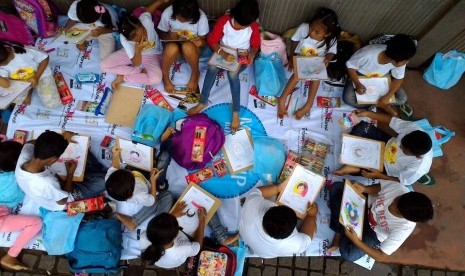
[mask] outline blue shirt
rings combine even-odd
[[[0,172],[0,205],[3,205],[12,208],[16,206],[23,201],[25,195],[18,185],[16,181],[14,171],[10,172]]]

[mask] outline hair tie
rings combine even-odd
[[[94,8],[97,13],[101,14],[105,13],[106,10],[104,6],[102,5],[97,5],[99,6],[95,6],[95,8]]]

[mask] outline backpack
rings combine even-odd
[[[5,13],[0,11],[0,40],[4,40],[12,42],[19,43],[25,45],[34,45],[34,38],[32,34],[23,20],[18,17],[14,15]]]
[[[426,118],[415,122],[418,126],[430,136],[432,143],[433,157],[438,157],[443,156],[442,145],[450,140],[454,135],[455,137],[455,132],[452,131],[442,126],[437,126],[433,127]]]
[[[210,275],[227,276],[233,276],[236,270],[236,263],[237,265],[236,255],[226,246],[221,245],[208,238],[204,238],[203,244],[201,249],[197,255],[188,258],[186,270],[186,276]],[[212,268],[212,262],[215,262]]]
[[[173,134],[171,140],[172,145],[171,150],[172,158],[181,166],[189,170],[199,169],[204,167],[221,149],[225,141],[225,136],[222,128],[220,124],[210,118],[204,113],[200,113],[187,117],[181,126],[181,130]],[[203,149],[203,153],[201,156],[202,161],[193,161],[192,156],[194,145],[194,141],[196,133],[196,127],[205,127],[206,131]]]
[[[114,274],[118,272],[120,268],[119,263],[121,257],[122,243],[121,223],[114,219],[96,219],[94,220],[85,222],[83,221],[80,226],[76,237],[74,250],[66,255],[69,263],[70,269],[73,273],[109,273]]]
[[[50,1],[46,0],[13,0],[14,5],[20,16],[32,31],[39,36],[44,38],[52,36],[57,32],[58,28],[57,19],[58,21],[57,11],[55,6]]]
[[[133,131],[131,137],[132,141],[154,147],[160,142],[160,138],[163,133],[168,125],[171,121],[173,116],[173,112],[159,106],[146,104],[142,108],[139,112],[135,120],[133,127]]]

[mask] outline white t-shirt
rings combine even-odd
[[[110,15],[113,27],[117,28],[118,20],[118,15],[111,5],[101,3],[98,4],[103,5]],[[68,12],[67,16],[72,20],[77,22],[81,22],[77,16],[77,3],[81,1],[79,0],[75,0],[71,5],[68,11]],[[94,22],[95,26],[98,27],[105,27],[105,26],[101,21],[99,18],[98,20]]]
[[[69,194],[61,189],[59,180],[47,169],[40,173],[31,173],[26,171],[21,168],[24,163],[31,160],[33,156],[34,146],[33,144],[25,144],[19,157],[15,171],[16,180],[19,186],[30,199],[38,205],[48,210],[54,211],[63,210],[66,205],[60,205],[56,202],[65,198],[69,198]]]
[[[239,224],[239,233],[244,242],[252,249],[254,253],[263,258],[272,258],[280,256],[289,256],[293,254],[298,254],[304,252],[310,244],[311,240],[309,236],[294,229],[290,236],[284,239],[274,239],[265,232],[262,225],[263,218],[266,212],[272,207],[276,206],[276,203],[263,198],[261,191],[255,187],[247,197],[244,205],[242,208],[241,220]]]
[[[295,53],[302,56],[315,56],[324,57],[328,53],[337,54],[337,40],[335,39],[331,40],[331,45],[328,51],[324,41],[318,41],[313,39],[309,37],[310,27],[309,23],[302,23],[297,29],[295,33],[291,38],[292,41],[297,41],[299,42],[295,50]]]
[[[387,46],[383,44],[372,44],[364,47],[357,51],[346,63],[347,67],[355,70],[365,76],[370,77],[381,77],[389,73],[390,73],[393,78],[398,79],[404,79],[405,73],[406,65],[401,66],[397,67],[390,63],[384,64],[380,64],[378,61],[378,57],[381,52],[385,51]]]
[[[139,20],[146,30],[147,36],[146,46],[142,52],[142,55],[150,55],[161,54],[162,50],[161,44],[153,23],[151,13],[145,12],[139,16]],[[121,34],[120,35],[121,43],[127,54],[130,59],[134,58],[135,52],[135,48],[136,42],[128,40]]]
[[[252,28],[249,26],[246,28],[238,30],[233,27],[234,18],[226,22],[223,28],[223,32],[224,34],[221,40],[220,44],[233,49],[250,49],[250,41],[252,34]]]
[[[131,216],[135,214],[144,206],[151,206],[155,203],[155,199],[149,192],[150,182],[141,174],[137,172],[133,172],[135,179],[135,184],[133,194],[133,196],[125,201],[120,201],[114,200],[116,204],[116,208],[117,212],[126,215]],[[112,167],[107,171],[105,178],[105,182],[111,174],[117,170],[116,168]]]
[[[377,195],[369,195],[368,200],[368,215],[370,226],[375,232],[379,241],[381,242],[380,248],[385,254],[390,255],[397,250],[413,231],[417,223],[409,221],[406,219],[397,217],[390,213],[389,206],[395,198],[409,192],[405,186],[393,181],[380,180],[381,190]]]
[[[420,177],[429,172],[432,164],[433,154],[432,149],[428,152],[419,158],[413,156],[405,155],[400,147],[402,138],[406,135],[414,131],[422,129],[414,122],[406,121],[393,117],[390,122],[389,126],[396,132],[398,133],[398,136],[390,139],[386,144],[384,158],[384,165],[387,175],[399,178],[400,183],[404,185],[410,185],[416,182]]]
[[[0,76],[18,80],[23,80],[28,79],[34,76],[38,68],[40,63],[49,56],[43,52],[29,46],[25,46],[26,53],[21,54],[17,53],[14,54],[14,58],[6,65],[0,67]],[[51,70],[45,70],[42,75],[41,78],[51,74]]]
[[[167,7],[162,14],[158,28],[159,29],[164,32],[175,32],[184,37],[190,38],[194,38],[198,36],[204,36],[208,34],[209,30],[208,20],[204,12],[200,9],[200,18],[198,22],[192,25],[190,22],[184,22],[186,23],[181,22],[176,19],[173,20],[171,17],[173,14],[173,10],[172,6]]]

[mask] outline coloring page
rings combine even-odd
[[[64,43],[62,42],[78,43],[85,39],[90,35],[93,28],[91,25],[87,24],[76,24],[76,25],[72,27],[65,33],[58,36],[54,41],[55,42]]]
[[[234,61],[230,62],[229,62],[222,57],[222,56],[215,52],[210,59],[208,63],[208,64],[228,71],[235,72],[239,69],[240,64],[238,63],[237,58]],[[237,56],[237,54],[235,54],[235,56]],[[233,53],[230,54],[232,54],[234,55]]]
[[[366,139],[348,135],[344,135],[342,140],[342,144],[340,160],[341,163],[363,168],[382,169],[382,161],[381,157],[382,147],[382,142],[374,140]]]
[[[225,156],[226,161],[230,169],[231,174],[233,174],[246,170],[253,168],[254,156],[254,152],[253,143],[249,132],[245,129],[241,129],[233,134],[227,134],[223,148],[223,152]]]
[[[87,159],[87,152],[89,147],[90,137],[86,136],[74,135],[71,139],[76,143],[69,143],[63,154],[59,158],[51,167],[51,170],[58,174],[59,176],[66,177],[67,173],[66,169],[65,162],[69,160],[73,160],[77,162],[77,167],[74,174],[73,181],[82,181],[84,174],[85,167]]]
[[[294,72],[296,72],[298,79],[304,80],[321,79],[321,80],[328,79],[326,68],[324,62],[323,63],[324,57],[306,57],[294,56]]]
[[[389,90],[389,79],[385,77],[380,78],[359,78],[360,82],[364,85],[366,89],[365,94],[361,95],[356,92],[357,103],[376,103],[380,97],[386,95]],[[395,97],[389,101],[395,101]]]
[[[340,216],[339,221],[345,226],[352,227],[357,234],[360,239],[362,238],[364,218],[365,209],[365,205],[366,199],[355,190],[354,186],[350,184],[350,182],[346,180],[341,205]]]
[[[134,143],[131,141],[119,138],[118,139],[118,144],[121,149],[121,162],[134,167],[147,171],[151,171],[153,167],[153,148],[139,143]]]
[[[22,81],[18,81],[10,80],[10,86],[7,88],[0,87],[0,109],[4,109],[8,107],[16,98],[24,92],[28,90],[31,86],[32,85],[28,82]]]

